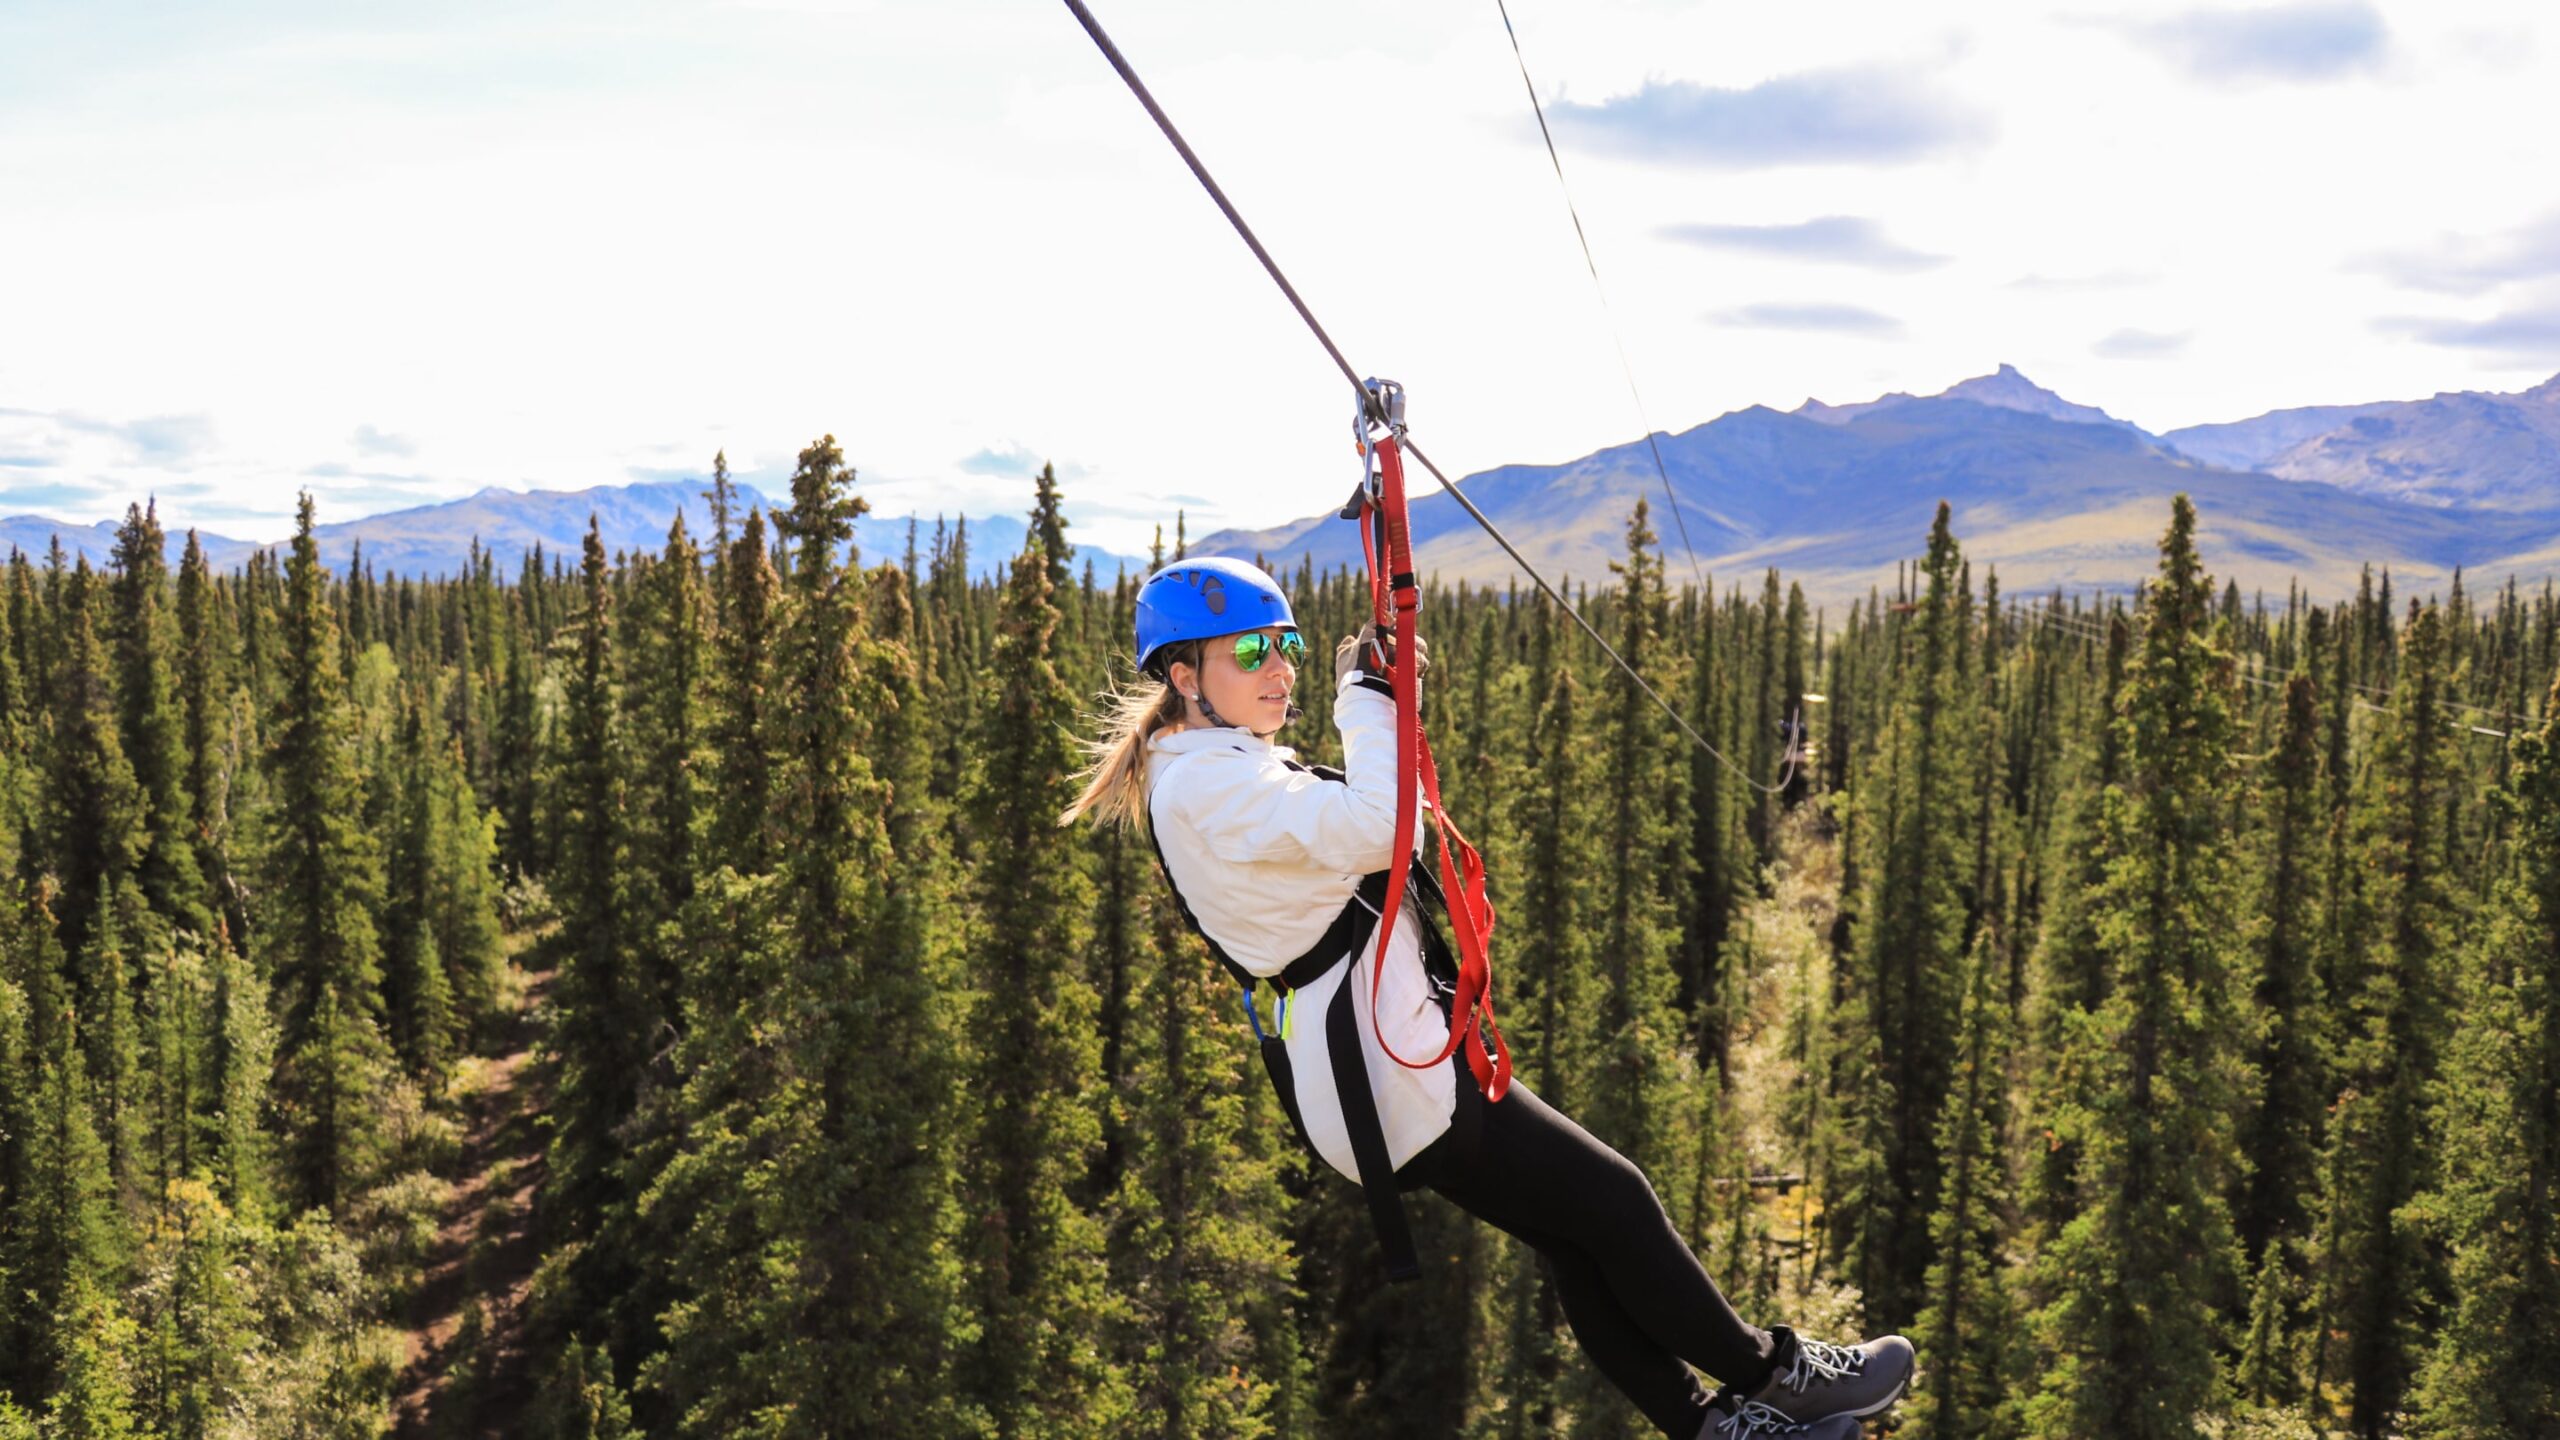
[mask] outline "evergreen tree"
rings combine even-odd
[[[1684,1011],[1693,1013],[1718,992],[1717,957],[1729,926],[1737,883],[1735,858],[1729,853],[1734,786],[1721,759],[1701,746],[1689,751],[1691,769],[1690,898],[1685,910],[1681,949],[1680,1002]],[[1722,708],[1726,661],[1718,645],[1712,582],[1700,597],[1692,670],[1691,713],[1713,741]],[[1724,1025],[1714,1025],[1706,1047],[1717,1064],[1724,1064]],[[1540,644],[1550,643],[1542,628]]]
[[[291,554],[267,767],[274,798],[262,875],[264,895],[256,938],[281,1019],[274,1089],[287,1140],[288,1198],[296,1205],[336,1210],[367,1171],[376,1127],[376,1094],[390,1053],[381,1032],[380,947],[376,919],[383,893],[379,840],[360,826],[365,800],[356,758],[355,716],[345,697],[337,629],[312,531],[313,508],[307,493],[300,500]]]
[[[2512,782],[2500,800],[2514,831],[2517,866],[2499,888],[2489,919],[2465,969],[2460,997],[2464,1023],[2456,1030],[2428,1127],[2443,1145],[2441,1179],[2416,1208],[2422,1226],[2449,1254],[2450,1302],[2416,1379],[2412,1432],[2428,1437],[2513,1436],[2545,1440],[2560,1435],[2560,684],[2555,684],[2536,731],[2518,738]]]
[[[1571,1114],[1579,1107],[1594,1037],[1585,1021],[1600,984],[1593,931],[1599,899],[1590,893],[1599,858],[1592,853],[1595,817],[1587,745],[1579,730],[1585,699],[1571,667],[1557,652],[1557,620],[1552,607],[1540,600],[1535,662],[1529,676],[1530,692],[1539,702],[1529,739],[1528,784],[1518,791],[1509,826],[1520,836],[1514,853],[1519,863],[1518,954],[1538,959],[1515,972],[1518,999],[1505,1004],[1518,1070],[1548,1102]]]
[[[1037,533],[1010,570],[978,741],[985,768],[969,800],[976,841],[990,859],[979,892],[978,970],[987,984],[978,1026],[988,1038],[971,1088],[985,1100],[986,1119],[972,1155],[969,1203],[981,1218],[973,1255],[984,1335],[969,1359],[968,1384],[1001,1430],[1063,1435],[1102,1434],[1125,1419],[1125,1380],[1107,1368],[1098,1342],[1114,1304],[1103,1283],[1101,1228],[1070,1197],[1101,1138],[1094,1092],[1100,1059],[1092,1028],[1098,1002],[1074,961],[1089,942],[1091,894],[1072,843],[1055,822],[1073,796],[1075,700],[1057,673],[1053,647],[1058,618],[1050,557]]]
[[[2320,802],[2319,714],[2315,689],[2308,675],[2296,674],[2286,685],[2281,736],[2268,766],[2269,808],[2256,958],[2251,1051],[2262,1088],[2243,1125],[2240,1148],[2249,1161],[2248,1178],[2234,1205],[2236,1225],[2251,1257],[2260,1257],[2279,1236],[2302,1237],[2307,1229],[2303,1204],[2314,1184],[2326,1108],[2334,1094],[2324,1025],[2327,1009],[2315,948],[2320,934],[2317,854],[2324,828]]]
[[[2454,923],[2441,815],[2452,766],[2439,611],[2429,606],[2413,615],[2386,722],[2377,730],[2356,820],[2361,857],[2354,923],[2364,942],[2352,1025],[2341,1060],[2351,1093],[2341,1098],[2331,1119],[2340,1186],[2324,1197],[2331,1252],[2339,1263],[2324,1324],[2346,1336],[2339,1359],[2349,1391],[2350,1425],[2367,1440],[2380,1440],[2393,1426],[2420,1353],[2419,1306],[2433,1288],[2433,1259],[2402,1210],[2430,1182],[2437,1137],[2425,1123],[2425,1108],[2446,1026],[2444,962]]]
[[[505,668],[495,744],[495,809],[500,822],[501,859],[508,870],[521,875],[541,865],[546,857],[537,832],[536,814],[541,736],[539,732],[540,647],[531,620],[518,613],[522,607],[510,611]]]
[[[145,1434],[138,1426],[132,1359],[138,1344],[137,1326],[122,1312],[112,1292],[90,1279],[73,1283],[56,1318],[62,1346],[61,1380],[47,1407],[43,1432],[60,1440],[132,1440]]]
[[[231,682],[227,635],[222,632],[219,595],[196,531],[190,528],[177,585],[178,680],[185,793],[193,806],[186,832],[197,849],[197,869],[213,898],[213,919],[236,944],[247,930],[245,905],[231,870],[230,797],[234,758],[228,750],[227,695]]]
[[[238,1222],[206,1184],[182,1178],[168,1185],[141,1262],[134,1314],[139,1342],[138,1409],[148,1430],[172,1440],[208,1440],[228,1433],[234,1397],[246,1380],[244,1363],[256,1344],[241,1262]]]
[[[1965,703],[1962,652],[1966,604],[1949,506],[1941,502],[1930,534],[1924,596],[1903,635],[1907,647],[1862,807],[1874,807],[1861,829],[1867,849],[1852,992],[1859,1012],[1844,1034],[1842,1077],[1855,1149],[1834,1222],[1835,1236],[1876,1322],[1895,1325],[1917,1312],[1941,1170],[1934,1132],[1950,1074],[1966,918],[1959,886],[1970,865],[1967,752],[1975,730]]]
[[[56,1393],[77,1359],[78,1342],[68,1329],[78,1301],[110,1283],[119,1245],[107,1152],[92,1123],[78,1017],[58,979],[63,961],[44,902],[39,898],[20,920],[22,972],[29,977],[31,1056],[36,1074],[24,1148],[26,1174],[9,1216],[14,1252],[4,1264],[12,1280],[6,1303],[7,1354],[14,1358],[18,1392],[31,1400]]]
[[[492,793],[495,784],[490,738],[494,718],[483,701],[480,664],[475,657],[476,646],[470,606],[456,603],[449,608],[448,648],[452,656],[453,682],[447,694],[449,732],[463,752],[465,776],[477,798]]]
[[[253,1221],[263,1219],[270,1203],[269,1144],[264,1118],[277,1032],[270,1012],[267,987],[249,958],[221,950],[212,955],[203,1090],[206,1100],[204,1165],[219,1199],[236,1214]]]
[[[391,938],[383,988],[391,1044],[412,1075],[426,1083],[430,1091],[440,1091],[461,1029],[450,979],[426,914],[426,874],[437,818],[431,775],[432,761],[424,696],[412,692],[403,713],[398,767],[399,811],[389,858],[387,920]]]
[[[877,879],[894,861],[883,815],[890,797],[865,758],[866,719],[894,702],[868,652],[861,573],[837,560],[863,508],[832,436],[801,451],[786,532],[795,543],[788,617],[775,647],[756,754],[772,757],[779,830],[794,841],[771,876],[743,878],[727,865],[697,888],[687,927],[730,972],[689,1009],[687,1108],[692,1139],[651,1191],[648,1214],[684,1202],[684,1298],[666,1314],[667,1351],[645,1367],[642,1380],[674,1403],[687,1433],[726,1434],[749,1426],[792,1433],[839,1429],[880,1437],[949,1435],[975,1422],[947,1376],[961,1321],[952,1248],[946,1114],[934,1097],[952,1092],[952,1033],[933,1007],[948,1002],[952,965],[934,949],[899,951]],[[752,594],[763,567],[762,526],[752,515],[729,573]],[[1094,1346],[1099,1335],[1053,1312],[1043,1318]],[[1043,1381],[1073,1393],[1062,1362]],[[868,1227],[845,1227],[844,1214],[872,1216]]]
[[[583,547],[583,606],[570,661],[551,785],[559,855],[549,884],[561,921],[554,1046],[560,1059],[549,1187],[561,1236],[585,1240],[618,1197],[615,1130],[631,1113],[650,1028],[644,988],[633,968],[633,938],[626,919],[627,836],[624,735],[616,720],[614,622],[606,558],[597,521],[592,516]],[[591,1254],[588,1263],[615,1266],[625,1257]],[[611,1292],[600,1285],[582,1297],[592,1304]]]
[[[2027,1407],[2028,1434],[2046,1436],[2194,1437],[2217,1392],[2216,1305],[2237,1281],[2224,1186],[2236,1163],[2222,1096],[2247,1077],[2231,1054],[2236,1032],[2223,944],[2230,926],[2229,847],[2217,798],[2228,777],[2233,729],[2227,661],[2211,630],[2213,592],[2194,551],[2195,512],[2184,494],[2176,497],[2118,720],[2124,778],[2099,803],[2109,860],[2106,877],[2088,903],[2110,982],[2105,1000],[2066,1019],[2061,1057],[2070,1107],[2053,1119],[2078,1147],[2075,1186],[2080,1208],[2037,1257],[2048,1302],[2034,1320],[2044,1386]]]
[[[648,631],[634,648],[643,663],[633,671],[631,828],[632,924],[647,964],[645,1009],[654,1024],[676,1014],[679,976],[659,931],[673,925],[700,866],[697,850],[710,798],[704,786],[712,761],[704,743],[703,699],[712,642],[709,599],[703,587],[699,555],[678,514],[658,563],[648,569]]]
[[[141,1204],[146,1183],[142,1164],[147,1114],[143,1099],[141,1028],[136,1008],[137,970],[127,938],[143,905],[131,877],[120,877],[98,894],[96,914],[75,967],[88,997],[79,1014],[96,1125],[105,1148],[112,1185],[119,1198]]]
[[[2026,1012],[2031,1133],[2041,1133],[2047,1144],[2030,1158],[2022,1202],[2044,1242],[2079,1210],[2075,1174],[2081,1157],[2064,1115],[2073,1105],[2061,1067],[2069,1028],[2099,1006],[2111,981],[2100,943],[2098,900],[2115,857],[2109,848],[2119,833],[2105,823],[2105,806],[2123,778],[2122,697],[2132,632],[2125,615],[2110,608],[2105,625],[2104,660],[2089,728],[2097,732],[2083,759],[2087,769],[2058,834],[2058,853],[2049,861],[2054,897],[2032,960],[2033,979]]]
[[[491,1017],[498,1007],[502,972],[506,967],[497,878],[499,839],[497,816],[481,810],[460,741],[448,738],[426,757],[420,907],[425,924],[442,959],[460,1020],[466,1029]]]
[[[1187,942],[1145,957],[1135,1015],[1143,1017],[1131,1058],[1128,1091],[1134,1098],[1128,1171],[1115,1199],[1124,1257],[1113,1288],[1126,1298],[1129,1333],[1117,1348],[1132,1357],[1134,1400],[1149,1433],[1170,1437],[1250,1437],[1270,1434],[1272,1384],[1257,1367],[1248,1297],[1288,1290],[1294,1266],[1279,1225],[1286,1199],[1276,1156],[1247,1157],[1241,1145],[1246,1086],[1260,1084],[1224,1031],[1229,1011],[1196,946]]]
[[[1777,691],[1781,704],[1781,772],[1786,778],[1773,802],[1781,812],[1798,805],[1810,790],[1812,779],[1808,763],[1803,757],[1811,738],[1810,720],[1805,713],[1808,673],[1806,648],[1808,625],[1807,599],[1800,583],[1789,583],[1783,633],[1781,682]]]
[[[25,1382],[23,1370],[32,1345],[31,1326],[21,1315],[23,1290],[16,1278],[16,1267],[25,1263],[28,1240],[22,1231],[33,1210],[29,1190],[32,1160],[30,1146],[37,1119],[38,1060],[31,1047],[28,988],[17,979],[23,947],[13,944],[0,957],[0,1405]]]
[[[1602,691],[1605,756],[1600,762],[1598,823],[1603,842],[1594,1034],[1577,1118],[1641,1167],[1655,1167],[1668,1158],[1673,1137],[1672,1058],[1684,1031],[1673,1011],[1670,918],[1665,901],[1670,876],[1661,863],[1674,846],[1665,798],[1673,751],[1657,708],[1625,672],[1612,667]],[[1645,501],[1639,499],[1627,528],[1625,559],[1610,562],[1620,580],[1617,649],[1628,665],[1663,688],[1665,599],[1661,564]]]
[[[715,609],[715,628],[725,629],[730,619],[726,608],[729,595],[726,572],[732,545],[731,521],[734,509],[735,486],[731,482],[723,448],[715,453],[712,487],[700,495],[709,502],[713,525],[711,556],[711,594]]]
[[[560,1364],[546,1380],[534,1419],[534,1433],[546,1440],[627,1440],[642,1433],[634,1425],[629,1399],[615,1382],[613,1361],[602,1346],[576,1342],[563,1352]]]
[[[186,719],[178,702],[179,656],[170,606],[164,534],[153,509],[134,506],[118,533],[114,589],[119,719],[123,747],[132,766],[145,812],[145,840],[137,877],[156,914],[177,927],[210,937],[213,926],[195,846],[195,802],[187,783]]]
[[[1105,1198],[1119,1189],[1126,1170],[1130,1110],[1139,1092],[1131,1071],[1134,1048],[1143,1043],[1136,1035],[1132,1009],[1144,966],[1154,962],[1143,899],[1163,884],[1141,838],[1122,825],[1096,827],[1089,850],[1096,891],[1092,973],[1098,1000],[1099,1074],[1103,1083],[1103,1139],[1087,1194]],[[1115,594],[1110,629],[1113,635],[1130,634],[1134,624],[1134,591],[1124,578]],[[929,772],[922,788],[899,787],[906,811],[930,804]]]
[[[2007,1156],[2008,1017],[2004,985],[1990,935],[1979,936],[1968,957],[1955,1066],[1936,1136],[1946,1180],[1930,1228],[1932,1255],[1913,1343],[1933,1361],[1908,1413],[1914,1433],[1929,1440],[1988,1440],[2015,1434],[2017,1326],[2007,1271],[2012,1199]]]
[[[2248,1329],[2234,1385],[2242,1399],[2263,1410],[2291,1400],[2295,1380],[2287,1318],[2290,1309],[2286,1271],[2281,1245],[2271,1245],[2263,1256],[2251,1294]]]
[[[59,887],[55,907],[63,926],[63,945],[70,954],[83,955],[100,896],[134,873],[149,845],[146,805],[119,737],[112,689],[91,617],[91,576],[84,559],[62,583],[61,633],[50,691],[53,709],[41,771],[35,841],[23,858],[32,864],[47,856]],[[74,986],[74,1002],[85,1010],[96,1002],[86,979]]]
[[[25,556],[12,548],[6,599],[0,602],[0,754],[15,759],[25,756],[36,715],[30,704],[29,684],[39,678],[29,674],[26,627],[35,621]]]
[[[1505,971],[1504,1025],[1515,1057],[1516,1078],[1566,1114],[1578,1111],[1594,1035],[1588,1016],[1597,990],[1592,883],[1598,871],[1587,742],[1576,731],[1586,702],[1568,659],[1559,654],[1557,608],[1540,597],[1518,601],[1535,612],[1522,704],[1532,710],[1522,775],[1501,829],[1510,833],[1494,873],[1517,879],[1519,901],[1505,905],[1504,953],[1536,959]],[[1485,1401],[1505,1417],[1501,1435],[1557,1434],[1574,1404],[1574,1390],[1590,1385],[1588,1369],[1570,1360],[1573,1346],[1551,1270],[1534,1252],[1503,1237],[1490,1237],[1487,1367],[1499,1390]]]
[[[1034,546],[1045,571],[1053,604],[1065,615],[1065,602],[1070,598],[1071,574],[1069,565],[1072,550],[1064,535],[1068,527],[1053,466],[1046,461],[1035,481],[1035,499],[1029,522],[1028,542]]]
[[[773,655],[776,628],[786,619],[779,578],[768,552],[762,511],[751,509],[724,570],[710,746],[715,762],[715,788],[722,801],[713,813],[707,853],[748,876],[770,869],[776,849],[770,831],[775,792],[773,746],[779,733]]]
[[[1759,607],[1753,626],[1758,644],[1752,674],[1752,700],[1742,737],[1748,742],[1749,772],[1759,784],[1770,784],[1780,772],[1780,728],[1785,718],[1786,697],[1781,694],[1784,638],[1780,619],[1781,581],[1775,566],[1766,569]],[[1764,864],[1774,856],[1777,796],[1755,790],[1746,809],[1748,834],[1759,861]]]

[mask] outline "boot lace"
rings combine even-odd
[[[1862,1372],[1866,1357],[1862,1351],[1799,1338],[1794,1362],[1782,1378],[1791,1391],[1802,1392],[1812,1384],[1836,1381]]]
[[[1726,1440],[1746,1440],[1750,1437],[1801,1434],[1809,1428],[1773,1407],[1757,1401],[1741,1401],[1732,1412],[1715,1423],[1715,1432]]]

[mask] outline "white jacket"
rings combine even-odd
[[[1199,924],[1240,965],[1258,977],[1275,976],[1322,938],[1368,873],[1387,868],[1395,842],[1394,702],[1359,683],[1356,671],[1338,690],[1334,717],[1344,743],[1346,783],[1329,781],[1285,765],[1295,752],[1234,727],[1162,732],[1148,743],[1149,815],[1172,879]],[[1378,1029],[1405,1060],[1426,1061],[1447,1045],[1448,1027],[1425,973],[1415,913],[1419,889],[1409,887],[1393,933],[1376,999],[1383,1026],[1373,1023],[1369,979],[1377,953],[1374,933],[1351,964],[1337,965],[1287,1001],[1295,1015],[1286,1044],[1301,1117],[1312,1145],[1339,1173],[1358,1183],[1356,1163],[1337,1097],[1323,1019],[1339,985],[1350,982],[1367,1073],[1392,1166],[1399,1167],[1448,1128],[1456,1101],[1451,1060],[1417,1070],[1378,1050]],[[1264,1029],[1276,1033],[1276,1016],[1263,1014]]]

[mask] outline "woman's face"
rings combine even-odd
[[[1203,694],[1221,721],[1267,736],[1286,722],[1290,695],[1297,673],[1277,643],[1285,628],[1273,626],[1260,631],[1272,641],[1259,667],[1247,672],[1236,657],[1236,634],[1209,639],[1201,645],[1202,663],[1198,666],[1176,661],[1168,671],[1175,688],[1195,702],[1191,708],[1199,723],[1211,723],[1196,702]]]

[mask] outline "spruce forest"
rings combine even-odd
[[[800,452],[787,511],[744,508],[716,469],[710,535],[674,528],[660,553],[493,556],[436,580],[322,569],[307,498],[290,549],[220,575],[137,506],[108,565],[13,555],[0,618],[0,1437],[1083,1437],[1644,1437],[1650,1430],[1581,1356],[1531,1252],[1424,1190],[1411,1195],[1425,1277],[1388,1286],[1359,1191],[1298,1149],[1231,987],[1180,922],[1143,836],[1060,824],[1101,696],[1126,682],[1135,584],[1075,565],[1059,487],[1042,473],[1024,552],[973,582],[966,527],[913,534],[902,556],[851,553],[856,480],[832,436]],[[1733,759],[1707,756],[1534,590],[1430,589],[1425,709],[1450,801],[1493,875],[1495,996],[1522,1082],[1632,1159],[1745,1316],[1841,1341],[1900,1328],[1919,1344],[1921,1384],[1880,1429],[1903,1438],[2560,1436],[2560,600],[2500,582],[2410,597],[2379,573],[2354,597],[2244,595],[2201,572],[2185,499],[2163,515],[2157,576],[2132,596],[2010,595],[1969,565],[1945,507],[1892,588],[1820,609],[1782,575],[1675,576],[1640,504],[1619,561],[1569,592],[1625,658]],[[1283,573],[1313,648],[1285,744],[1340,764],[1324,657],[1368,606],[1361,576]]]

